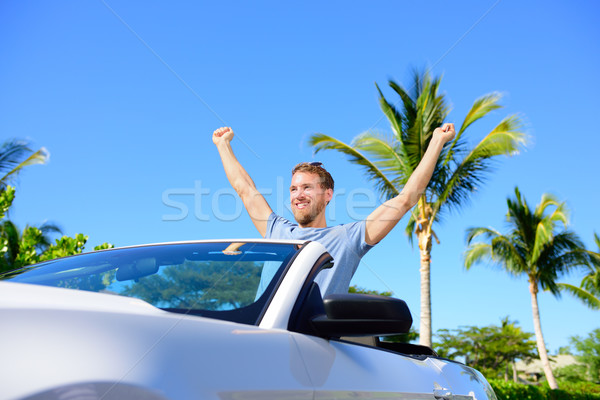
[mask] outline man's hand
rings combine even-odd
[[[445,123],[440,127],[436,128],[433,133],[433,137],[435,138],[436,137],[444,143],[446,143],[452,140],[455,136],[455,131],[454,124],[452,123]]]
[[[223,142],[231,142],[234,136],[234,134],[233,130],[229,127],[221,127],[213,132],[213,143],[216,145]]]

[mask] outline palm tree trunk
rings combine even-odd
[[[545,344],[542,332],[537,296],[538,288],[536,282],[530,281],[529,290],[530,288],[532,307],[534,327],[539,355],[546,378],[551,389],[558,389],[558,385],[551,369]]]
[[[419,216],[415,233],[417,235],[420,252],[420,286],[421,291],[419,343],[424,346],[432,348],[432,324],[430,272],[432,241],[432,232],[431,225],[433,222],[432,209],[428,204],[424,195],[422,195],[418,203]]]
[[[420,329],[419,333],[420,337],[420,344],[428,347],[432,347],[431,306],[430,277],[430,259],[427,251],[421,251],[420,275],[421,283],[420,319]]]
[[[428,233],[426,229],[418,233],[420,253],[420,287],[421,291],[420,308],[420,319],[419,342],[420,344],[428,347],[432,347],[432,324],[431,301],[430,269],[431,259],[431,233]]]

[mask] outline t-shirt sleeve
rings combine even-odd
[[[364,256],[374,246],[366,243],[365,239],[366,221],[361,221],[345,225],[346,229],[347,236],[352,248],[357,249],[360,257]]]
[[[269,215],[267,222],[267,228],[265,236],[265,238],[271,238],[273,237],[273,233],[274,227],[276,224],[277,215],[273,212]]]
[[[269,217],[267,221],[267,228],[265,238],[283,239],[287,239],[291,238],[290,234],[289,232],[290,228],[294,226],[291,222],[284,218],[272,212]]]

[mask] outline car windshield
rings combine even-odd
[[[241,242],[219,242],[215,243],[184,243],[144,246],[98,251],[44,262],[0,275],[2,280],[111,294],[138,298],[164,310],[252,324],[256,323],[290,260],[297,251],[298,246],[292,244]]]

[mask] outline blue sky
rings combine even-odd
[[[468,129],[468,138],[475,143],[506,115],[520,114],[531,140],[526,150],[516,157],[502,159],[489,179],[460,214],[448,215],[436,232],[441,241],[432,251],[433,330],[461,326],[498,324],[505,315],[533,333],[528,283],[482,264],[466,272],[462,265],[465,231],[470,226],[492,226],[503,230],[507,199],[518,185],[530,204],[536,205],[544,192],[552,192],[571,207],[571,227],[592,248],[594,231],[600,232],[598,211],[597,150],[600,146],[597,124],[600,62],[599,4],[588,1],[561,2],[555,1],[408,2],[404,1],[353,2],[264,2],[66,1],[4,1],[0,3],[0,130],[2,138],[23,138],[51,152],[50,163],[26,169],[17,183],[17,198],[9,216],[21,226],[51,221],[60,224],[67,235],[82,232],[89,236],[88,249],[105,241],[120,245],[193,239],[258,237],[229,187],[210,137],[213,130],[227,124],[235,129],[234,150],[276,211],[286,212],[290,169],[299,161],[321,160],[334,176],[338,193],[328,216],[331,225],[363,217],[380,202],[361,170],[336,153],[313,153],[306,140],[312,133],[321,132],[348,142],[364,131],[392,132],[377,103],[376,82],[391,101],[397,100],[387,85],[389,78],[409,88],[412,68],[430,69],[433,75],[443,75],[441,89],[454,106],[448,120],[459,125],[475,99],[492,91],[502,92],[504,107]],[[403,232],[404,221],[364,258],[353,282],[368,289],[391,290],[410,305],[418,328],[419,304],[418,252],[409,245]],[[550,351],[567,344],[569,336],[583,335],[600,326],[600,317],[566,295],[559,301],[546,292],[539,295],[543,329]],[[563,280],[578,284],[582,274],[574,273]]]

